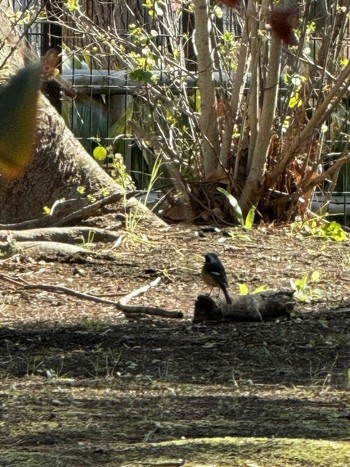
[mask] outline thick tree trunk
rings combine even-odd
[[[87,16],[101,26],[122,31],[128,32],[129,23],[135,20],[142,25],[145,20],[145,13],[144,2],[141,0],[120,0],[116,2],[109,2],[98,0],[84,0],[83,3]]]
[[[22,177],[15,180],[10,180],[0,177],[0,223],[18,222],[42,216],[44,206],[51,207],[55,201],[63,198],[76,200],[69,205],[69,210],[63,214],[68,214],[89,203],[92,197],[98,199],[102,197],[101,190],[111,193],[119,193],[122,199],[122,190],[91,157],[83,148],[66,126],[63,120],[56,111],[43,96],[40,96],[38,107],[37,138],[37,143],[32,162]],[[2,72],[13,74],[19,68],[24,65],[22,51],[20,42],[9,19],[11,11],[9,4],[0,11],[0,40],[3,45],[0,51],[0,61]],[[78,187],[84,187],[84,194],[78,193]]]
[[[76,201],[69,204],[69,210],[65,214],[72,212],[88,204],[91,197],[102,198],[101,190],[108,190],[109,194],[120,191],[122,199],[122,190],[91,157],[74,137],[65,124],[63,120],[45,98],[41,97],[39,106],[37,147],[31,164],[23,176],[16,180],[7,180],[0,177],[0,223],[21,222],[30,219],[41,217],[45,206],[51,208],[55,201],[64,198],[68,200],[75,199]],[[80,194],[78,190],[79,186],[84,188],[84,193]]]
[[[77,51],[89,50],[92,44],[100,50],[95,59],[91,60],[92,68],[106,69],[124,68],[126,63],[117,55],[111,54],[111,48],[109,42],[101,39],[96,41],[95,28],[99,31],[114,31],[116,36],[120,35],[123,37],[130,32],[128,30],[130,24],[144,25],[151,24],[151,18],[148,18],[147,11],[142,0],[119,0],[115,1],[93,0],[83,0],[79,2],[83,13],[86,19],[90,20],[92,28],[85,25],[85,30],[83,34],[77,32],[82,27],[81,18],[76,22],[76,18],[74,14],[67,18],[65,11],[61,20],[73,30],[64,29],[64,43],[69,49]],[[57,12],[62,8],[60,1],[50,2],[57,6]]]

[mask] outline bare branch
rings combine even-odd
[[[105,299],[89,294],[83,293],[77,291],[63,286],[43,284],[31,284],[24,280],[19,278],[14,278],[10,276],[0,273],[0,279],[11,283],[14,285],[22,287],[26,289],[44,290],[49,292],[60,293],[101,304],[112,305],[126,314],[134,314],[136,313],[169,318],[182,318],[183,314],[180,312],[164,310],[158,307],[153,308],[151,307],[138,307],[140,306],[133,307],[125,304],[133,298],[147,292],[152,287],[154,287],[159,284],[161,278],[158,278],[148,285],[142,287],[132,292],[118,302]]]

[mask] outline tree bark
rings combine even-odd
[[[81,227],[42,228],[18,231],[12,230],[0,231],[0,242],[5,242],[9,240],[12,242],[59,242],[72,244],[76,243],[80,244],[84,243],[109,242],[115,242],[120,239],[120,232],[116,232],[99,228],[79,226]]]
[[[137,23],[143,24],[145,19],[145,13],[144,2],[141,0],[120,0],[116,2],[109,2],[98,0],[84,0],[83,3],[85,12],[90,19],[98,25],[120,31],[128,32],[129,23],[131,22],[130,17],[132,13],[133,16],[132,21],[136,20]]]
[[[63,120],[45,97],[41,95],[38,104],[37,133],[37,143],[32,161],[26,172],[20,178],[13,180],[7,180],[0,176],[0,222],[4,224],[11,222],[20,222],[42,216],[44,206],[51,207],[55,201],[64,198],[73,200],[66,215],[89,203],[89,197],[99,198],[103,196],[100,192],[119,193],[123,198],[123,191],[95,161],[88,154],[66,126]],[[7,8],[0,9],[0,39],[3,45],[0,51],[0,63],[6,63],[6,67],[2,66],[2,72],[8,69],[11,74],[24,65],[23,57],[20,40],[11,21],[11,9],[7,2]],[[79,186],[84,188],[83,195],[78,192]]]
[[[251,75],[251,78],[248,95],[247,110],[248,124],[250,131],[247,165],[247,174],[248,174],[252,164],[253,155],[255,146],[259,131],[259,104],[261,77],[260,78],[261,70],[260,71],[261,63],[260,59],[261,51],[261,41],[258,34],[258,6],[255,0],[249,0],[247,8],[247,18],[245,24],[246,28],[249,30],[250,42]]]
[[[203,160],[203,167],[205,179],[209,178],[215,174],[218,164],[220,151],[218,126],[216,106],[215,87],[212,75],[213,71],[213,60],[211,54],[210,35],[208,29],[209,14],[208,12],[209,4],[208,0],[195,0],[194,4],[195,10],[195,41],[197,49],[198,79],[201,101],[201,108],[200,125],[202,142],[201,145]]]
[[[237,66],[237,70],[234,76],[234,83],[230,105],[230,111],[224,125],[220,157],[223,167],[228,167],[229,160],[229,156],[232,140],[234,125],[237,121],[239,111],[244,93],[244,88],[246,81],[247,72],[251,62],[251,58],[249,54],[249,37],[247,25],[245,21],[242,37],[239,56]],[[234,180],[238,179],[237,178],[239,162],[239,155],[237,152],[234,170]]]
[[[122,0],[112,1],[90,0],[83,0],[79,2],[81,5],[81,10],[85,16],[87,18],[102,31],[112,31],[123,36],[129,33],[128,28],[131,23],[143,25],[147,24],[147,11],[142,0]],[[74,15],[68,18],[63,10],[64,21],[73,28],[73,34],[70,32],[64,36],[64,44],[74,51],[89,49],[93,43],[95,47],[98,47],[100,52],[97,56],[97,60],[93,60],[93,67],[105,69],[117,67],[125,67],[125,63],[117,55],[112,56],[109,41],[97,40],[93,29],[86,27],[84,34],[74,34],[74,32],[80,29],[81,25],[75,24]],[[59,11],[62,7],[59,1],[50,3],[56,3]]]
[[[293,310],[295,302],[293,298],[294,291],[267,291],[259,293],[233,297],[231,305],[207,295],[199,295],[196,299],[193,322],[242,321],[255,321],[259,322],[281,318],[285,317],[289,318],[290,314]]]
[[[69,207],[69,211],[66,215],[89,203],[88,195],[97,198],[102,198],[101,190],[106,190],[110,193],[120,192],[120,200],[123,196],[122,190],[109,176],[91,157],[74,137],[54,108],[49,103],[45,97],[41,96],[39,105],[37,147],[34,154],[32,162],[23,176],[16,180],[7,180],[0,178],[0,223],[20,222],[42,216],[44,206],[51,208],[55,201],[63,198],[76,200]],[[79,195],[78,188],[84,187],[84,193]]]
[[[281,40],[274,34],[271,35],[271,45],[268,74],[266,84],[260,122],[260,126],[255,145],[248,177],[245,183],[240,202],[240,204],[243,214],[246,215],[252,206],[256,206],[260,199],[264,188],[264,179],[266,172],[269,147],[270,143],[273,120],[277,103],[281,64]]]

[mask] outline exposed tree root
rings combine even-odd
[[[24,230],[0,231],[0,242],[10,241],[19,242],[27,241],[32,242],[38,241],[53,242],[60,242],[74,244],[74,243],[101,242],[114,242],[118,240],[120,236],[119,232],[92,227],[77,226],[75,227],[62,227],[60,228],[52,227]]]
[[[61,242],[45,241],[22,241],[24,242],[12,243],[10,242],[0,246],[1,258],[9,258],[15,255],[25,255],[33,257],[39,257],[57,255],[74,255],[84,253],[88,253],[92,254],[82,247],[79,246]]]
[[[5,230],[38,229],[37,228],[56,226],[62,226],[71,223],[77,222],[95,215],[101,207],[118,202],[125,196],[128,199],[133,196],[133,193],[123,194],[118,192],[102,198],[94,203],[83,206],[81,204],[87,200],[74,199],[70,200],[58,200],[54,209],[51,215],[41,217],[37,219],[33,219],[13,224],[0,224],[0,229]],[[64,215],[65,210],[69,212],[67,215]],[[75,205],[75,211],[71,212],[73,208]]]

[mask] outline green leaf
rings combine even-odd
[[[311,276],[311,280],[312,282],[316,282],[319,281],[320,275],[319,271],[314,271]]]
[[[226,196],[228,200],[234,211],[237,220],[241,226],[244,226],[244,221],[242,211],[235,197],[226,190],[224,188],[218,187],[217,190]]]
[[[297,224],[298,223],[293,224],[297,227],[297,229],[303,233],[314,236],[319,238],[328,239],[339,242],[344,241],[348,239],[348,235],[339,223],[335,221],[329,222],[325,222],[324,218],[319,215],[316,219],[308,220],[304,222]]]
[[[347,235],[345,231],[343,229],[340,224],[335,221],[333,221],[329,224],[323,226],[327,236],[329,236],[332,240],[339,241],[343,241],[347,239]]]
[[[302,101],[299,95],[299,93],[293,94],[289,101],[289,106],[291,109],[300,107],[302,105]]]
[[[306,294],[300,292],[296,292],[298,293],[295,293],[295,298],[299,301],[305,303],[310,303],[310,297]]]
[[[79,4],[78,0],[68,0],[67,2],[67,6],[69,11],[74,11],[79,9]]]
[[[247,216],[245,220],[245,225],[244,223],[245,228],[250,229],[252,228],[254,224],[255,214],[256,208],[254,207],[252,207],[249,211]]]
[[[43,214],[48,216],[51,215],[51,210],[48,206],[44,206],[43,209]]]
[[[265,291],[269,289],[268,288],[266,285],[262,285],[260,286],[253,290],[255,291],[251,292],[254,294],[257,294]]]
[[[300,279],[300,283],[301,289],[305,289],[307,287],[308,281],[308,275],[307,273]]]
[[[245,284],[239,284],[239,288],[241,296],[242,295],[248,295],[249,291],[249,289],[247,285]]]
[[[196,112],[200,112],[201,110],[201,97],[200,92],[196,92],[195,95],[195,110]]]
[[[345,57],[342,57],[340,60],[340,65],[342,69],[346,67],[349,62],[349,59]]]
[[[97,160],[99,161],[103,161],[106,159],[107,155],[107,149],[102,146],[98,146],[94,149],[93,153],[93,157]]]
[[[134,80],[139,81],[150,82],[152,78],[152,74],[150,71],[146,71],[142,69],[137,69],[131,72],[130,73],[130,78]]]

